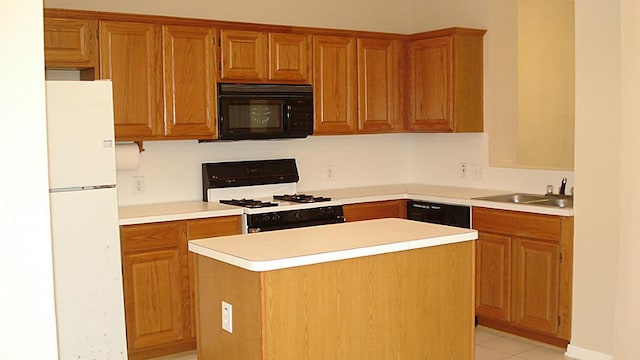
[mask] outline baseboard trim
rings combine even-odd
[[[582,348],[572,345],[568,345],[565,355],[572,358],[582,360],[613,360],[613,356],[606,354],[586,349]]]

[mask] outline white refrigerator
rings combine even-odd
[[[122,278],[117,205],[112,92],[111,81],[46,81],[49,176],[52,228],[55,301],[60,359],[127,359]]]

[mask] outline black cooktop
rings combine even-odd
[[[287,194],[283,195],[274,195],[272,199],[283,201],[299,203],[309,203],[324,202],[329,201],[332,199],[327,197],[315,196],[304,194]],[[278,206],[278,203],[242,198],[244,199],[236,199],[220,200],[219,203],[250,208],[256,208],[271,207]]]

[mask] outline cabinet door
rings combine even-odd
[[[383,201],[363,203],[343,205],[343,209],[346,222],[386,218],[406,218],[406,201],[402,200],[392,200],[390,201]]]
[[[503,321],[510,321],[511,285],[511,238],[507,236],[483,232],[479,232],[478,237],[476,254],[477,258],[476,263],[476,314],[480,316]]]
[[[388,132],[402,127],[398,110],[398,91],[399,87],[397,82],[398,56],[397,44],[394,40],[378,39],[358,39],[357,43],[358,57],[358,130],[366,132]]]
[[[214,30],[209,28],[177,26],[163,26],[164,96],[166,136],[171,137],[212,138],[216,137],[216,70]]]
[[[356,40],[350,37],[328,36],[314,36],[314,87],[315,127],[314,132],[318,134],[329,134],[352,133],[356,130],[357,107],[355,94],[357,77],[356,70]]]
[[[276,81],[292,81],[304,83],[309,83],[310,53],[310,36],[301,34],[291,34],[269,33],[268,37],[269,51],[269,80]]]
[[[220,77],[224,80],[261,80],[265,78],[267,58],[267,35],[263,32],[249,31],[223,30],[220,32],[221,42],[221,72]]]
[[[559,246],[555,244],[521,238],[514,238],[514,271],[513,292],[514,296],[513,307],[513,322],[519,326],[556,335],[558,327],[558,301],[559,265],[560,257]]]
[[[453,105],[453,38],[448,36],[412,41],[409,46],[409,129],[448,132],[453,131],[453,119],[452,115]]]
[[[194,348],[194,340],[188,332],[188,322],[191,316],[187,311],[190,301],[187,278],[188,272],[184,247],[186,230],[183,222],[164,223],[126,226],[121,228],[121,235],[124,291],[128,349],[130,358],[134,357],[142,351],[164,347],[171,351],[170,347],[185,344],[182,348]]]
[[[96,67],[98,62],[97,21],[86,19],[75,19],[53,18],[44,17],[44,24],[45,67]]]
[[[162,104],[162,79],[160,49],[160,34],[158,26],[152,24],[104,21],[99,23],[100,31],[100,78],[112,80],[114,109],[115,135],[117,140],[135,140],[162,135],[163,131]]]

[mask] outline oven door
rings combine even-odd
[[[249,233],[287,229],[329,224],[340,223],[345,221],[342,206],[322,206],[324,207],[310,208],[298,210],[277,211],[259,214],[246,214],[246,231]]]
[[[297,228],[313,226],[331,224],[338,223],[342,223],[345,221],[344,218],[336,218],[332,219],[328,219],[314,220],[301,222],[278,224],[268,225],[264,225],[260,227],[247,227],[247,233],[254,233],[259,232],[280,230],[293,228]]]

